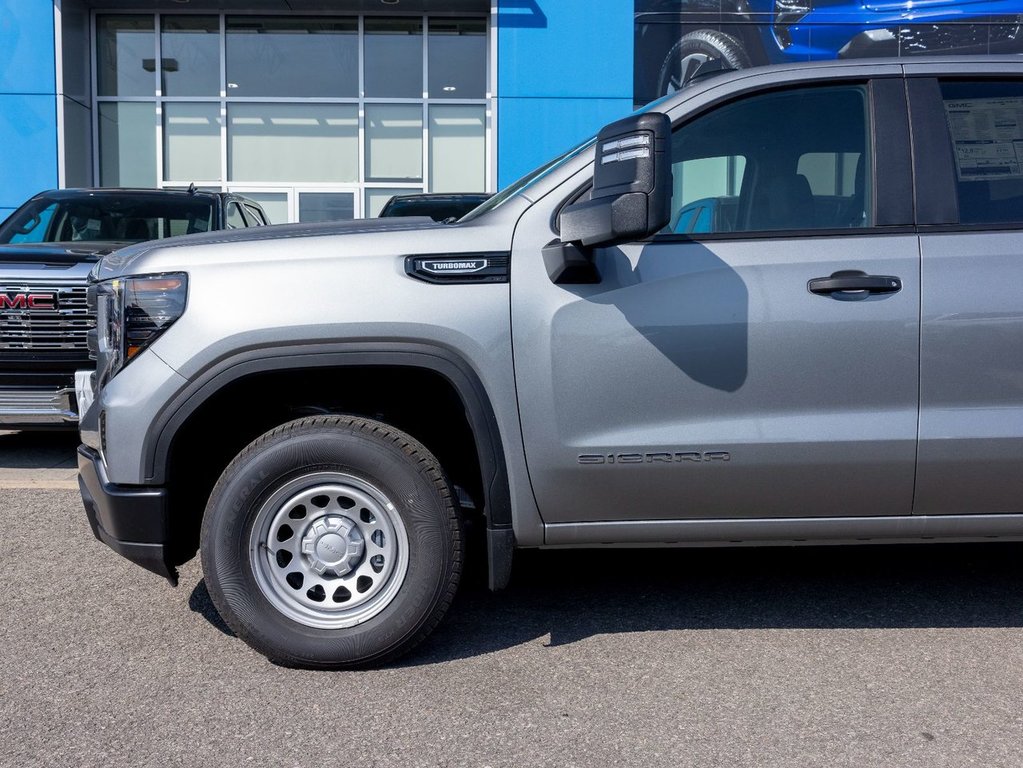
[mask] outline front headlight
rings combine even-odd
[[[96,287],[98,354],[98,378],[101,386],[171,326],[184,312],[187,294],[187,276],[182,273],[120,278],[100,283]]]

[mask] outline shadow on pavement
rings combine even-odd
[[[191,610],[200,614],[214,627],[222,633],[231,637],[236,637],[234,633],[223,620],[213,603],[203,578],[196,585],[190,594],[188,604]]]
[[[79,441],[77,430],[61,430],[54,431],[10,432],[0,431],[0,468],[20,469],[73,468],[77,466],[77,449]]]
[[[858,629],[1023,627],[1023,544],[981,544],[977,545],[877,546],[753,549],[547,551],[518,553],[512,585],[504,593],[490,594],[483,590],[464,590],[439,631],[406,663],[423,664],[479,655],[550,635],[549,647],[569,644],[595,635],[623,632],[714,629]]]
[[[416,666],[479,656],[550,636],[548,647],[565,645],[597,635],[625,632],[715,629],[862,629],[1023,627],[1023,543],[770,548],[531,551],[518,552],[510,588],[492,595],[476,581],[464,585],[444,622],[422,646],[397,665]],[[231,634],[210,601],[204,582],[198,582],[188,604],[222,632]]]

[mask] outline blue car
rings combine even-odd
[[[715,58],[734,70],[757,65],[832,59],[949,53],[956,54],[1023,53],[1023,0],[713,0],[635,0],[635,102],[641,104],[677,90],[690,79],[700,65]]]

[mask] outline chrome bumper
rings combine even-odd
[[[56,390],[48,388],[34,388],[0,387],[0,427],[71,426],[77,423],[79,416],[74,389],[69,387]]]

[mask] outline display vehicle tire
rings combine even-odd
[[[241,639],[276,663],[296,667],[334,669],[381,664],[411,650],[437,626],[456,593],[463,562],[463,530],[450,486],[436,458],[416,439],[384,423],[355,416],[319,416],[288,422],[253,441],[225,468],[208,501],[201,532],[201,557],[207,588],[224,621]]]
[[[751,59],[738,39],[728,34],[715,30],[696,30],[681,37],[669,51],[662,65],[658,79],[658,92],[662,95],[672,94],[688,83],[700,65],[711,60],[720,60],[728,67],[734,69],[743,69],[751,66]]]

